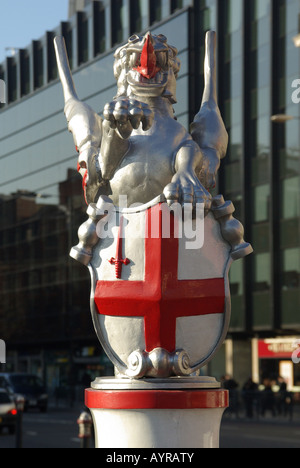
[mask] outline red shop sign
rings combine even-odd
[[[295,350],[295,341],[289,341],[285,342],[266,340],[258,340],[258,352],[259,358],[285,358],[292,359],[292,354]]]

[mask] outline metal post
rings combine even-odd
[[[23,396],[19,395],[18,395],[16,399],[17,418],[16,437],[16,448],[23,448],[23,411],[24,413],[25,400]]]
[[[85,449],[90,448],[90,442],[92,434],[92,418],[90,414],[85,411],[81,413],[81,414],[77,421],[77,422],[79,426],[79,434],[78,436],[81,442],[81,448]]]

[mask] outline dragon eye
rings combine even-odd
[[[167,37],[162,34],[159,34],[158,37],[158,39],[162,42],[166,43],[167,41]]]
[[[133,67],[138,65],[139,57],[140,59],[140,54],[134,52],[130,54],[129,59],[129,64],[128,62],[129,68],[133,68]]]
[[[165,69],[168,64],[168,57],[166,52],[159,52],[156,54],[157,60],[157,61],[162,69]]]
[[[135,34],[136,35],[132,35],[129,39],[128,42],[133,43],[134,43],[138,42],[140,38],[139,37],[139,36]]]

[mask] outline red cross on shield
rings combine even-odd
[[[225,290],[224,277],[186,280],[178,279],[179,257],[179,238],[175,235],[174,216],[170,215],[170,236],[166,238],[162,236],[163,212],[159,203],[146,211],[145,245],[144,279],[140,281],[128,281],[121,278],[114,280],[99,279],[96,284],[95,297],[96,309],[99,315],[113,317],[143,317],[144,324],[145,351],[150,352],[156,348],[162,348],[171,353],[176,350],[176,324],[178,318],[224,314],[225,308]],[[120,250],[120,243],[118,240],[119,257],[127,259],[126,247],[127,239],[125,238],[121,244],[122,253]],[[158,219],[160,236],[155,237],[151,236],[153,219]],[[123,266],[123,271],[127,267]]]

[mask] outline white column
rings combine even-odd
[[[252,341],[252,377],[253,381],[258,383],[260,381],[259,368],[259,364],[258,345],[258,340],[257,338],[253,338]]]
[[[190,377],[171,379],[143,379],[142,381],[122,379],[96,379],[91,388],[86,390],[86,397],[85,404],[90,410],[94,421],[96,448],[219,448],[219,438],[222,415],[228,406],[228,391],[221,389],[215,379],[209,378],[194,378]]]
[[[234,371],[233,366],[233,343],[232,339],[227,339],[225,342],[226,361],[226,374],[233,376]]]

